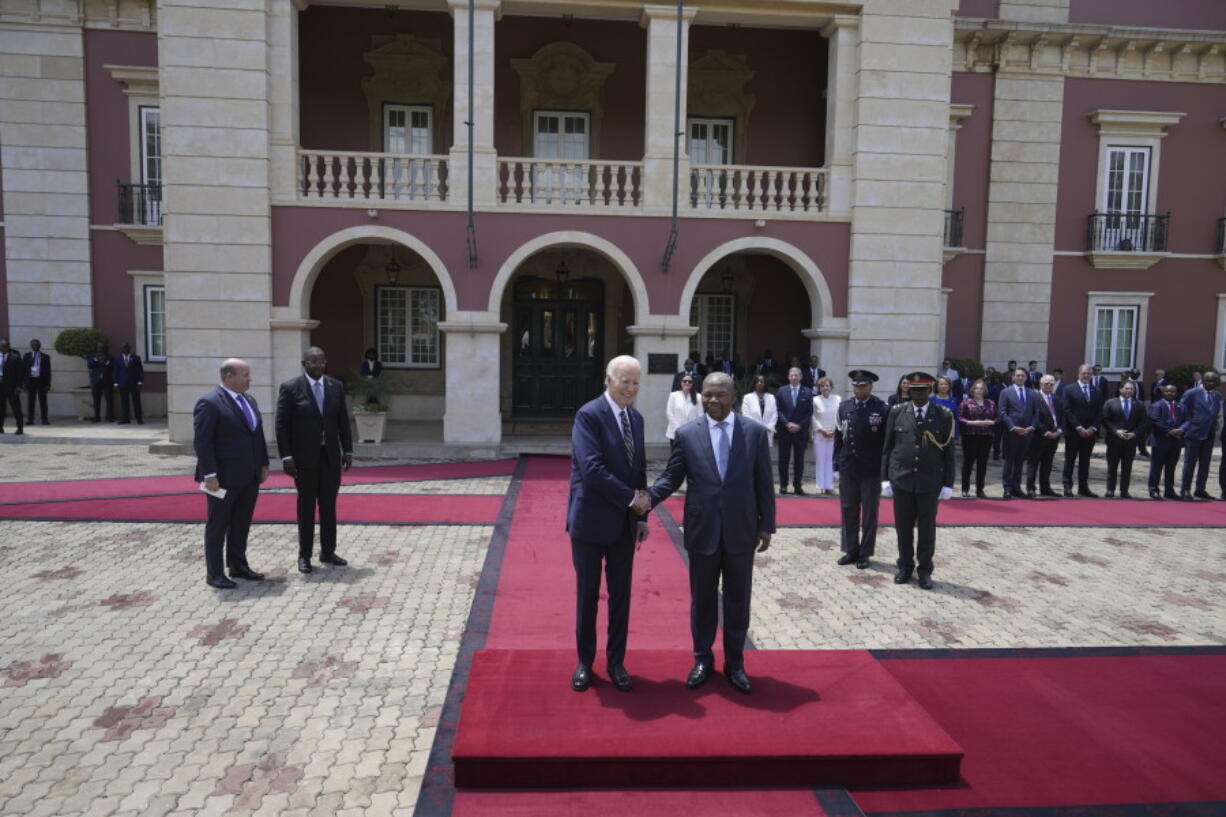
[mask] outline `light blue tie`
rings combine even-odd
[[[1130,399],[1125,398],[1124,403],[1124,414],[1126,420],[1130,417]]]
[[[720,437],[717,452],[717,465],[719,472],[721,482],[725,479],[730,452],[730,440],[727,430],[727,421],[716,423],[720,433]]]

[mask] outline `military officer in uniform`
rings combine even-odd
[[[948,409],[928,400],[935,378],[922,371],[907,376],[910,386],[910,401],[896,404],[887,417],[882,454],[882,496],[893,497],[899,556],[894,583],[907,584],[916,570],[918,557],[918,582],[922,589],[931,590],[938,501],[951,498],[955,473],[954,438],[954,416]],[[915,528],[918,528],[918,550],[915,546]]]
[[[885,422],[888,410],[884,402],[872,394],[873,385],[879,378],[875,373],[862,369],[850,371],[848,376],[853,388],[853,399],[841,402],[838,410],[833,459],[839,475],[839,493],[842,516],[841,555],[838,565],[856,564],[858,569],[866,569],[874,552],[881,487],[881,461]]]

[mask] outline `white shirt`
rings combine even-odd
[[[759,399],[756,392],[751,391],[742,398],[742,415],[757,422],[766,428],[769,436],[773,439],[777,417],[777,407],[774,395],[768,392],[763,393],[764,410],[759,404]]]
[[[721,434],[719,428],[719,422],[713,420],[709,414],[706,417],[713,450],[716,454],[717,462]],[[727,424],[725,428],[730,445],[733,439],[735,426],[735,414],[730,412],[726,418],[722,421]]]
[[[687,423],[697,418],[703,414],[703,409],[700,401],[691,402],[689,398],[680,389],[669,394],[666,409],[667,426],[665,435],[668,440],[674,439],[676,430]]]
[[[31,377],[37,377],[40,375],[41,361],[41,352],[34,352],[32,355],[32,363],[30,373]]]
[[[813,398],[814,408],[812,422],[812,429],[815,434],[818,430],[833,431],[837,426],[837,418],[841,397],[835,393],[826,398],[819,394]]]

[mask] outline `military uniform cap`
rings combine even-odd
[[[931,389],[935,383],[935,379],[932,375],[925,372],[916,371],[905,376],[908,382],[909,387],[915,387]]]
[[[878,375],[866,369],[857,369],[849,372],[848,377],[852,385],[868,385],[877,382],[879,379]]]

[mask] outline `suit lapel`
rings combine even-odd
[[[703,421],[695,432],[699,435],[699,445],[704,457],[711,472],[717,481],[719,480],[719,474],[716,456],[711,438],[710,428],[704,413]]]
[[[230,396],[224,389],[219,386],[217,390],[219,397],[223,404],[228,405],[232,417],[236,419],[245,430],[251,431],[247,418],[235,399]]]

